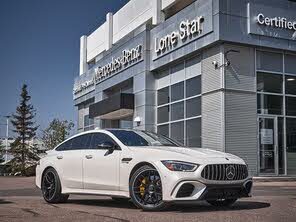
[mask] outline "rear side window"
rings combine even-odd
[[[88,148],[93,149],[98,149],[98,145],[102,144],[103,143],[109,142],[110,143],[116,144],[116,143],[109,135],[102,133],[94,133],[93,132],[92,137],[90,145],[90,147]]]
[[[85,135],[79,136],[72,139],[71,149],[73,150],[88,149],[91,137],[90,133]]]
[[[86,135],[79,136],[69,140],[66,142],[65,142],[62,144],[57,148],[55,149],[58,151],[77,150],[84,149],[88,149],[90,144],[91,138],[91,134],[84,134]]]
[[[65,142],[55,149],[58,151],[62,151],[69,150],[71,149],[71,146],[72,140],[67,140],[69,141]]]

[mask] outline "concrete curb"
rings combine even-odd
[[[296,177],[253,177],[253,181],[256,182],[283,182],[296,181]]]

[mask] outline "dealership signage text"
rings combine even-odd
[[[97,83],[114,74],[123,68],[125,68],[130,65],[138,61],[142,56],[142,45],[139,45],[134,48],[125,50],[123,50],[120,56],[116,58],[112,57],[111,61],[105,65],[101,67],[96,67],[94,70],[95,73],[93,78],[83,83],[76,88],[74,90],[74,94],[76,94],[91,86],[93,86]]]
[[[159,39],[155,37],[155,53],[160,54],[176,46],[177,45],[179,40],[181,40],[185,42],[188,38],[191,38],[197,35],[200,35],[202,31],[202,24],[204,21],[204,16],[200,16],[195,19],[191,20],[182,21],[179,26],[179,30],[173,32]]]
[[[284,17],[273,17],[273,18],[266,16],[262,13],[259,13],[256,19],[258,24],[267,26],[279,28],[284,29],[293,30],[291,31],[296,31],[296,21],[292,21]]]

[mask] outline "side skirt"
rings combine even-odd
[[[108,196],[121,197],[125,197],[130,198],[129,192],[123,191],[115,191],[101,190],[97,190],[79,189],[64,189],[62,193],[65,194],[76,194],[91,195]]]

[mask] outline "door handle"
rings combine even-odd
[[[86,155],[86,157],[85,155],[86,159],[92,159],[94,157],[91,155]]]
[[[57,159],[63,159],[63,156],[57,156]]]

